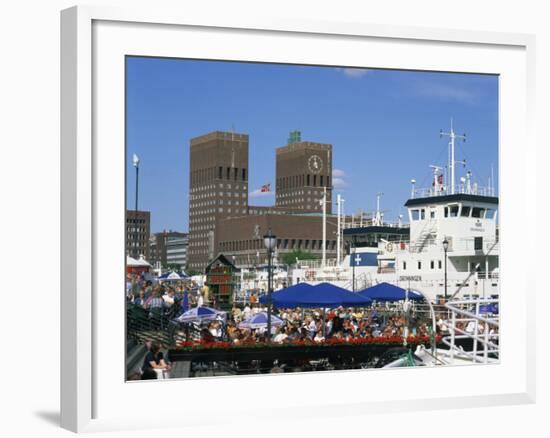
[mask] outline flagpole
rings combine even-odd
[[[323,269],[326,265],[326,186],[324,187],[323,196],[323,220],[322,229],[323,237],[322,235],[323,240],[322,257],[322,263]]]

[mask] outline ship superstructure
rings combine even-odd
[[[300,262],[292,272],[292,282],[307,281],[311,282],[330,281],[353,290],[358,290],[380,282],[388,282],[420,291],[433,299],[447,295],[447,299],[469,297],[490,297],[499,294],[498,198],[495,194],[494,183],[490,178],[488,187],[480,187],[473,179],[469,171],[456,182],[455,141],[465,139],[465,135],[456,135],[451,122],[451,130],[440,134],[449,137],[449,160],[446,166],[431,166],[433,179],[429,188],[415,188],[416,181],[412,180],[411,197],[405,202],[408,218],[408,228],[400,220],[398,224],[384,224],[379,212],[379,195],[377,195],[377,221],[370,226],[359,229],[347,229],[343,231],[344,238],[351,237],[348,251],[342,261],[337,260],[329,265],[311,261]]]

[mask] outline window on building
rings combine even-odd
[[[430,269],[434,269],[435,265],[435,263],[432,259],[432,261],[430,261]]]
[[[311,175],[307,174],[306,179],[306,185],[309,186],[310,184],[310,176]]]
[[[230,179],[230,175],[231,169],[232,168],[228,167],[226,169],[226,179],[228,180]]]
[[[440,260],[438,260],[438,269],[442,269],[442,261]]]
[[[421,270],[422,268],[422,262],[420,261],[418,261],[417,265],[418,263],[418,270]]]
[[[406,261],[403,261],[402,264],[403,270],[406,270],[407,269],[407,265]]]
[[[477,207],[473,207],[472,210],[472,217],[475,218],[483,218],[485,213],[485,209],[483,208]]]
[[[222,167],[220,167],[222,166],[218,167],[218,179],[222,179]]]
[[[483,249],[483,237],[481,236],[477,237],[474,237],[474,250],[478,251]]]
[[[246,181],[246,170],[244,167],[242,170],[242,181]]]
[[[313,186],[316,186],[317,184],[317,175],[313,175]]]
[[[320,186],[324,186],[323,181],[324,183],[324,178],[322,174],[320,177]]]

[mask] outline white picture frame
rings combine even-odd
[[[513,270],[509,268],[515,249],[535,244],[521,241],[517,233],[507,231],[521,228],[522,210],[528,202],[531,215],[536,209],[535,143],[533,137],[534,85],[534,36],[526,35],[378,25],[239,16],[229,17],[203,16],[184,11],[132,10],[105,7],[79,6],[62,11],[61,16],[61,335],[61,426],[76,432],[181,425],[175,415],[186,400],[179,397],[175,408],[158,417],[133,415],[125,406],[136,397],[161,397],[176,400],[173,395],[184,390],[194,406],[204,401],[200,391],[253,391],[260,383],[267,392],[286,387],[301,388],[310,395],[280,408],[275,402],[264,406],[290,418],[304,416],[359,415],[368,412],[387,412],[410,409],[411,400],[417,401],[422,409],[434,409],[529,403],[535,400],[535,346],[534,341],[535,313],[531,303],[536,293],[536,271],[525,261],[516,261]],[[501,245],[503,348],[500,364],[482,367],[354,372],[314,373],[279,376],[201,379],[132,384],[124,383],[124,372],[123,299],[106,307],[106,295],[119,287],[122,277],[124,234],[121,220],[124,216],[123,192],[124,126],[119,124],[124,114],[124,75],[119,73],[125,55],[192,57],[208,59],[233,59],[346,66],[400,68],[500,74],[500,135]],[[370,389],[340,397],[330,389],[349,384]],[[207,418],[190,404],[184,408],[192,415],[186,425],[197,424]],[[230,421],[234,411],[216,412],[219,425]],[[381,391],[386,383],[394,381],[396,389]],[[459,385],[463,378],[474,383],[470,386]],[[432,385],[434,378],[447,385]],[[266,413],[254,412],[256,419]],[[193,41],[191,49],[184,41]],[[330,393],[330,403],[323,397]]]

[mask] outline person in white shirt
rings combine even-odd
[[[173,290],[171,289],[169,289],[167,293],[162,296],[163,299],[166,306],[168,307],[174,304],[174,298],[175,294]]]
[[[286,329],[283,327],[281,327],[273,339],[274,344],[275,343],[283,343],[284,341],[288,336],[286,333]]]
[[[322,330],[318,330],[316,334],[314,338],[313,337],[314,342],[315,342],[319,343],[324,341],[325,339],[325,338],[322,333]]]

